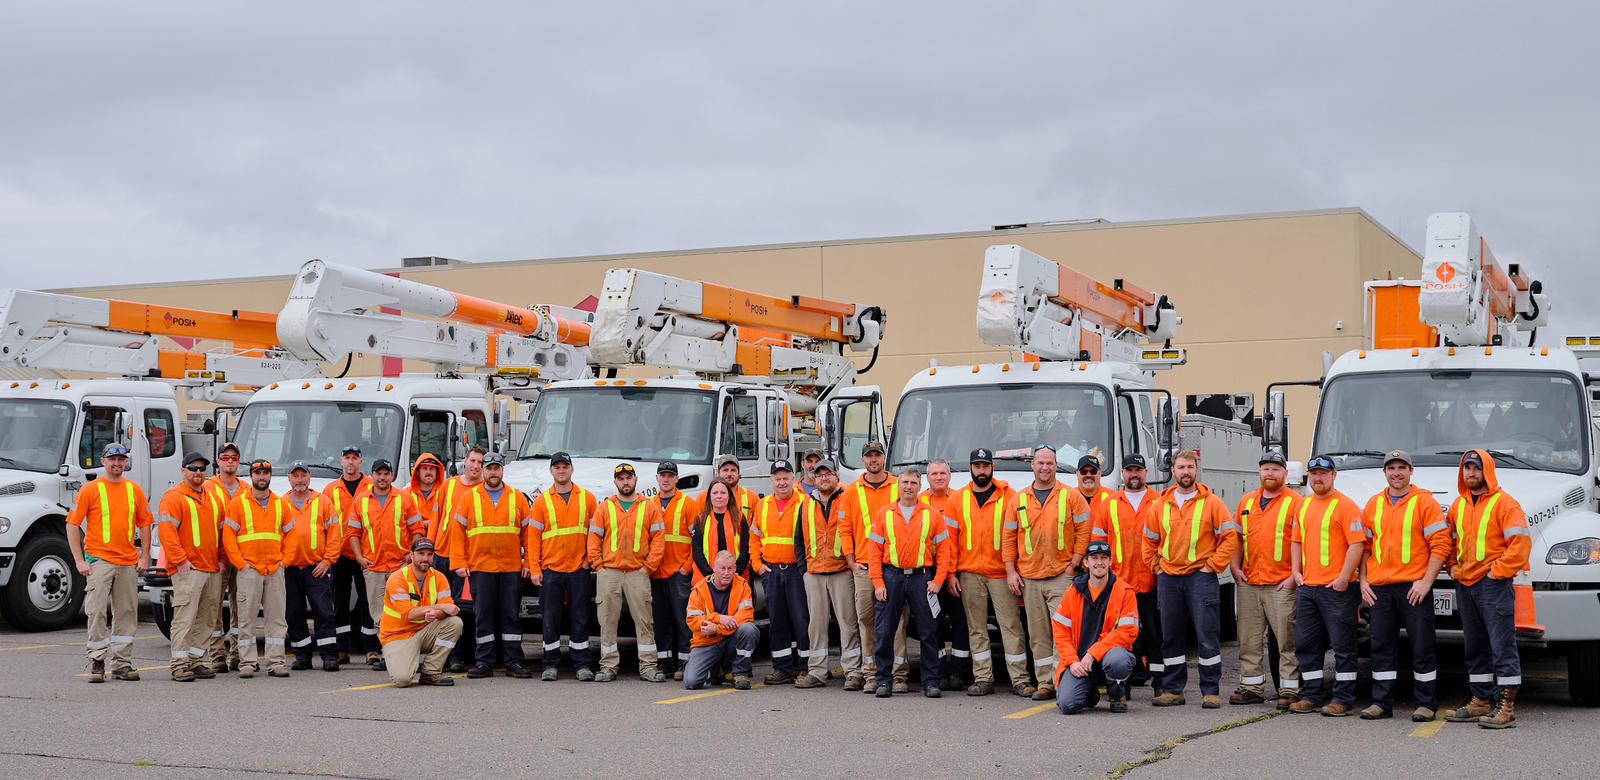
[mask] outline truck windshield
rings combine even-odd
[[[381,458],[395,462],[399,456],[404,416],[402,410],[395,405],[357,402],[307,401],[303,402],[261,402],[248,404],[242,413],[236,436],[244,463],[261,458],[272,460],[276,474],[285,474],[295,460],[307,462],[315,476],[332,476],[340,472],[340,459],[344,446],[360,446],[366,466]],[[405,468],[397,465],[397,471],[405,472]]]
[[[1344,468],[1381,468],[1384,453],[1397,449],[1409,451],[1418,466],[1455,466],[1465,449],[1491,450],[1500,468],[1518,468],[1583,473],[1586,469],[1588,411],[1580,386],[1570,377],[1560,373],[1450,370],[1351,375],[1335,377],[1324,391],[1314,443],[1315,452],[1333,454]]]
[[[590,387],[546,390],[537,400],[520,453],[521,458],[546,457],[561,450],[576,458],[625,458],[649,461],[670,460],[686,464],[707,464],[711,461],[712,436],[715,429],[716,393],[708,391],[643,387]]]
[[[47,473],[54,473],[63,464],[74,421],[74,408],[69,404],[57,401],[9,399],[0,399],[0,468],[10,468]]]
[[[1110,451],[1111,401],[1108,391],[1096,385],[1043,384],[1007,384],[920,390],[907,394],[901,401],[894,420],[889,456],[891,466],[924,463],[934,459],[946,459],[959,471],[975,447],[993,448],[998,467],[1017,469],[1016,463],[1027,459],[1032,448],[1042,444],[1055,447],[1062,473],[1071,471],[1082,454],[1094,454],[1103,460]]]

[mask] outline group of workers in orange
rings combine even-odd
[[[81,490],[66,526],[78,568],[88,579],[90,679],[138,679],[130,660],[139,573],[149,568],[153,523],[174,585],[171,676],[186,683],[228,670],[220,639],[236,633],[239,677],[309,668],[315,651],[327,672],[364,646],[347,641],[363,596],[379,643],[367,662],[399,685],[453,685],[452,672],[532,678],[520,631],[522,580],[540,588],[543,617],[542,680],[559,680],[563,640],[578,680],[611,681],[619,673],[618,626],[624,605],[634,622],[641,679],[700,688],[727,675],[736,689],[750,688],[756,641],[752,577],[764,579],[772,662],[767,686],[824,687],[830,673],[829,623],[838,625],[843,688],[887,697],[911,691],[905,641],[909,625],[920,646],[920,683],[927,698],[962,689],[976,697],[996,691],[988,617],[993,610],[1012,692],[1076,713],[1095,706],[1103,688],[1113,712],[1127,711],[1130,687],[1152,682],[1155,707],[1184,705],[1188,670],[1187,632],[1194,630],[1202,706],[1221,707],[1219,574],[1230,573],[1236,586],[1241,677],[1230,704],[1265,704],[1267,636],[1282,649],[1274,700],[1281,710],[1341,717],[1355,712],[1357,609],[1369,608],[1373,688],[1363,719],[1391,718],[1401,626],[1411,646],[1415,721],[1437,717],[1432,584],[1448,565],[1463,615],[1471,701],[1445,717],[1492,728],[1513,726],[1521,671],[1515,641],[1512,578],[1526,568],[1531,538],[1520,505],[1500,489],[1490,453],[1470,450],[1459,461],[1459,495],[1447,512],[1411,480],[1412,458],[1396,450],[1384,461],[1388,487],[1362,504],[1335,490],[1338,466],[1326,455],[1308,461],[1309,496],[1287,489],[1284,456],[1271,450],[1260,458],[1260,486],[1232,511],[1200,481],[1198,455],[1178,453],[1167,491],[1150,488],[1142,455],[1125,456],[1120,490],[1106,488],[1095,456],[1078,460],[1076,488],[1058,480],[1055,450],[1041,446],[1031,453],[1032,482],[1019,490],[996,478],[990,449],[972,450],[967,485],[953,490],[950,465],[942,459],[889,474],[881,442],[864,446],[862,478],[844,487],[836,464],[812,450],[798,473],[788,460],[773,461],[767,496],[740,485],[740,462],[726,455],[717,462],[717,479],[697,498],[677,490],[678,466],[667,460],[656,465],[656,495],[644,497],[631,462],[614,467],[615,495],[602,501],[573,482],[570,456],[550,455],[551,488],[529,496],[505,484],[503,456],[473,448],[454,478],[432,454],[418,457],[406,488],[395,486],[393,464],[379,459],[365,475],[359,449],[346,448],[341,477],[316,493],[306,463],[290,463],[285,495],[270,490],[273,464],[256,459],[238,481],[238,448],[225,445],[216,477],[201,454],[184,457],[184,481],[167,493],[152,518],[142,488],[124,477],[129,453],[120,443],[104,448],[105,474]],[[220,622],[225,571],[232,571],[233,627]],[[265,615],[264,659],[257,660],[257,612]],[[362,587],[338,586],[340,566],[359,575]],[[595,620],[601,635],[597,670],[589,642]]]

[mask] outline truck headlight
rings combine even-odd
[[[1562,543],[1552,546],[1547,553],[1547,563],[1555,565],[1584,565],[1600,563],[1600,539],[1591,537]]]

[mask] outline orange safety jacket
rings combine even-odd
[[[1346,560],[1349,544],[1366,542],[1365,532],[1356,503],[1341,492],[1334,490],[1325,498],[1312,495],[1304,497],[1298,504],[1293,540],[1301,545],[1300,568],[1304,584],[1310,586],[1325,586],[1338,579]],[[1351,582],[1358,578],[1358,572],[1352,572]]]
[[[197,571],[211,573],[219,571],[221,552],[221,526],[226,506],[202,488],[197,490],[181,482],[165,494],[159,508],[158,531],[167,570],[171,573],[186,562]]]
[[[808,523],[814,526],[821,511],[820,505],[801,491],[795,490],[780,510],[776,496],[766,496],[757,506],[755,516],[750,528],[752,568],[759,574],[765,574],[770,565],[805,565],[805,553],[802,541],[803,528]]]
[[[897,504],[899,499],[899,484],[896,478],[886,474],[883,482],[876,486],[868,483],[864,473],[861,478],[843,489],[845,494],[836,500],[836,507],[842,505],[846,516],[846,522],[842,528],[847,537],[847,544],[854,552],[858,564],[866,563],[861,557],[865,552],[870,531],[870,522],[885,507]]]
[[[227,558],[235,569],[253,568],[262,575],[271,575],[283,566],[286,555],[285,535],[295,527],[293,515],[286,503],[271,491],[265,504],[254,498],[252,491],[242,491],[228,504],[223,529],[223,545]]]
[[[975,573],[990,579],[1005,578],[1004,539],[1005,529],[1017,530],[1007,516],[1008,507],[1015,499],[1015,493],[1003,480],[994,480],[991,484],[993,491],[986,503],[979,504],[973,485],[969,484],[953,494],[949,502],[950,509],[947,513],[947,526],[953,531],[954,571]]]
[[[563,498],[553,487],[544,491],[534,503],[532,516],[524,543],[527,553],[528,565],[531,570],[548,570],[565,573],[576,571],[588,562],[588,534],[599,508],[594,495],[573,483],[568,498]]]
[[[285,564],[294,567],[313,567],[319,563],[336,564],[344,545],[343,530],[345,525],[335,513],[332,502],[324,495],[310,491],[304,506],[296,507],[292,492],[281,498],[292,519],[292,529],[285,532]]]
[[[345,489],[341,474],[324,487],[323,494],[332,501],[335,511],[343,521],[348,522],[353,518],[356,498],[363,492],[370,488],[372,481],[370,477],[363,473],[357,487],[356,491],[352,493]],[[341,550],[341,557],[353,559],[354,554],[347,546]]]
[[[737,630],[737,626],[754,622],[754,607],[752,591],[746,579],[736,575],[730,582],[727,604],[731,615],[737,622],[736,628],[730,630],[720,625],[722,614],[717,612],[710,592],[713,586],[709,577],[694,585],[690,597],[686,613],[686,623],[691,635],[691,647],[709,647],[718,644]],[[709,635],[702,632],[702,627],[708,624],[717,625],[717,634]]]
[[[880,509],[873,519],[873,534],[867,537],[867,560],[870,576],[876,588],[884,587],[883,570],[885,566],[902,569],[934,567],[935,571],[929,582],[941,588],[952,567],[954,553],[950,530],[939,512],[927,504],[918,502],[908,521],[898,503]]]
[[[1137,593],[1151,593],[1156,587],[1155,571],[1144,557],[1142,542],[1145,523],[1144,514],[1160,503],[1160,492],[1146,486],[1138,510],[1128,499],[1125,491],[1101,490],[1091,505],[1091,540],[1107,542],[1111,549],[1113,574]]]
[[[454,603],[447,577],[437,569],[430,568],[426,576],[417,578],[411,566],[407,565],[392,573],[386,582],[383,612],[379,628],[379,642],[385,644],[411,638],[428,626],[426,618],[412,620],[408,615],[413,608]]]
[[[1417,582],[1426,576],[1430,557],[1449,562],[1453,547],[1448,522],[1431,492],[1412,485],[1408,493],[1397,503],[1391,502],[1386,488],[1367,501],[1361,517],[1369,546],[1365,563],[1368,583],[1373,586]]]
[[[665,528],[663,558],[658,569],[652,572],[652,578],[665,579],[677,574],[688,574],[693,570],[691,533],[695,518],[699,515],[700,507],[695,499],[682,491],[676,491],[673,497],[663,506],[659,496],[651,498],[659,508]]]
[[[1079,647],[1086,631],[1095,638],[1084,654],[1098,663],[1113,647],[1131,651],[1140,631],[1136,591],[1113,574],[1107,579],[1109,592],[1103,616],[1098,626],[1083,626],[1086,604],[1091,598],[1087,575],[1080,575],[1066,592],[1052,616],[1052,632],[1057,659],[1057,683],[1065,675],[1070,674],[1068,667],[1080,660]]]
[[[661,520],[659,507],[655,503],[636,494],[636,499],[631,507],[625,508],[616,496],[610,497],[601,506],[597,516],[591,520],[587,540],[589,560],[595,571],[607,568],[624,571],[644,570],[648,573],[658,568],[665,552],[665,527]]]
[[[368,571],[383,573],[395,571],[408,561],[412,542],[426,531],[423,520],[411,492],[391,486],[387,499],[381,502],[369,486],[356,498],[346,525],[346,538],[358,546],[368,562]]]
[[[1231,565],[1233,552],[1238,543],[1237,526],[1222,499],[1203,484],[1196,483],[1197,495],[1180,508],[1176,500],[1177,487],[1173,486],[1162,494],[1160,502],[1145,515],[1144,557],[1156,571],[1175,576],[1181,576],[1202,571],[1213,573],[1223,572]]]
[[[78,526],[83,530],[83,547],[86,556],[120,566],[137,565],[139,558],[139,548],[135,541],[135,531],[146,529],[153,523],[146,496],[141,487],[127,478],[113,484],[101,478],[83,486],[78,492],[74,508],[65,523]]]
[[[812,497],[819,508],[814,518],[808,518],[801,529],[803,546],[805,547],[808,573],[820,575],[844,572],[847,566],[845,557],[856,555],[844,526],[848,525],[848,514],[844,506],[845,496],[842,488],[836,488],[832,504],[827,506],[821,497]]]
[[[1474,498],[1462,477],[1458,475],[1459,496],[1450,508],[1449,517],[1455,536],[1456,555],[1451,562],[1451,578],[1463,586],[1475,584],[1485,576],[1497,579],[1512,579],[1520,572],[1528,569],[1531,546],[1530,531],[1524,511],[1516,500],[1501,490],[1497,479],[1494,460],[1488,452],[1478,450],[1478,455],[1483,461],[1487,492]]]
[[[1092,531],[1089,506],[1080,491],[1058,482],[1042,504],[1037,500],[1030,485],[1018,491],[1008,506],[1007,525],[1015,523],[1017,528],[1005,530],[1002,536],[1003,560],[1016,563],[1019,574],[1026,579],[1049,579],[1067,572],[1075,556],[1080,557],[1085,553]]]
[[[495,501],[484,483],[467,490],[457,503],[455,519],[451,529],[451,549],[457,553],[450,565],[479,572],[496,573],[520,572],[525,564],[523,541],[533,522],[532,508],[523,493],[502,482],[499,500]]]
[[[452,522],[460,509],[460,500],[469,490],[482,483],[481,479],[476,483],[468,484],[463,475],[447,479],[440,487],[436,488],[432,497],[435,515],[427,530],[427,537],[436,544],[436,556],[450,558],[452,551],[451,542],[452,536],[451,532]]]
[[[1265,510],[1261,506],[1261,490],[1257,489],[1243,498],[1237,508],[1240,542],[1242,546],[1241,565],[1247,584],[1259,586],[1277,586],[1292,575],[1291,555],[1294,532],[1302,497],[1285,487],[1278,497],[1268,502]]]

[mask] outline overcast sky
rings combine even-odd
[[[1471,211],[1500,257],[1538,269],[1556,294],[1558,328],[1600,327],[1600,105],[1597,3],[1092,3],[658,2],[644,3],[141,3],[6,3],[0,12],[0,284],[45,288],[289,272],[310,256],[376,268],[415,254],[494,260],[980,229],[996,224],[1087,217],[1127,220],[1359,206],[1415,246],[1432,211]]]

